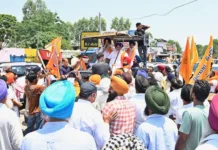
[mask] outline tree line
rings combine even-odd
[[[73,23],[62,21],[58,14],[53,12],[49,10],[43,0],[27,0],[22,9],[23,13],[23,18],[21,22],[18,22],[15,16],[10,15],[6,14],[0,14],[0,42],[4,42],[8,44],[8,47],[14,47],[37,48],[42,48],[51,41],[54,37],[62,36],[62,49],[72,49],[72,45],[76,45],[80,43],[80,36],[82,31],[99,31],[99,20],[98,16],[87,18],[83,18]],[[115,17],[112,22],[111,29],[114,29],[118,31],[125,30],[129,30],[131,26],[130,20],[122,17],[120,18]],[[102,31],[106,31],[107,27],[107,24],[104,18],[101,18],[101,27]]]
[[[7,43],[7,47],[30,48],[36,48],[43,49],[45,45],[49,43],[53,39],[57,37],[62,36],[62,49],[66,49],[71,50],[73,45],[79,45],[80,41],[80,36],[83,31],[99,31],[99,17],[97,16],[92,17],[88,18],[82,18],[77,21],[73,23],[64,21],[59,17],[57,13],[49,10],[43,0],[27,0],[22,9],[23,17],[22,21],[17,21],[16,17],[11,15],[5,14],[0,14],[0,46],[2,41],[3,42]],[[132,24],[130,19],[121,17],[122,18],[115,17],[112,21],[110,28],[116,30],[116,31],[129,30]],[[199,57],[203,55],[207,47],[199,44],[197,44],[197,48],[199,53]],[[182,48],[178,42],[173,40],[169,40],[168,43],[176,45],[178,52],[182,52]],[[102,31],[106,31],[107,27],[107,23],[105,19],[101,17],[101,27]],[[217,57],[218,53],[215,52],[218,51],[218,42],[217,38],[214,42],[215,57]],[[154,36],[150,33],[150,38]]]

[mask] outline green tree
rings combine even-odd
[[[131,22],[128,18],[126,19],[122,17],[120,18],[116,17],[112,20],[111,29],[116,29],[114,30],[120,31],[129,30],[131,26]]]
[[[208,45],[204,45],[204,46],[200,44],[198,44],[196,45],[198,52],[199,56],[202,57],[203,57],[203,56],[205,52],[208,47]],[[214,49],[213,54],[213,58],[217,58],[218,56],[218,39],[214,39],[213,42],[213,51]]]
[[[178,54],[179,53],[182,53],[182,49],[180,45],[177,41],[172,40],[168,40],[168,43],[171,44],[175,44],[177,49]]]
[[[196,46],[197,48],[198,54],[201,58],[202,57],[205,51],[204,48],[204,46],[200,44],[197,44]]]
[[[78,45],[80,42],[80,37],[82,32],[85,31],[99,31],[99,20],[97,15],[96,17],[92,18],[94,17],[88,18],[83,18],[74,23],[70,29],[71,35],[73,36],[72,40],[74,45]],[[106,29],[106,24],[107,26],[105,19],[103,18],[101,18],[101,27],[102,31],[105,31]]]
[[[214,53],[213,55],[215,59],[216,58],[218,57],[218,39],[214,39],[213,41],[213,45]]]
[[[16,32],[15,28],[17,23],[17,21],[16,17],[15,17],[11,15],[4,14],[0,14],[0,42],[8,42],[15,36]]]
[[[27,0],[27,1],[24,5],[22,11],[23,9],[23,13],[24,15],[23,20],[30,19],[33,17],[36,11],[36,7],[35,3],[31,0]]]
[[[41,0],[36,0],[35,2],[32,0],[28,0],[24,6],[23,8],[24,18],[23,16],[23,21],[19,24],[18,25],[16,29],[19,34],[18,35],[15,40],[20,42],[17,42],[17,46],[21,47],[26,46],[24,47],[39,48],[43,48],[47,44],[53,39],[57,37],[62,36],[64,41],[62,47],[62,49],[71,49],[73,48],[69,46],[71,40],[70,37],[69,31],[70,27],[69,23],[65,23],[65,22],[61,20],[57,13],[54,13],[47,9],[46,4]]]

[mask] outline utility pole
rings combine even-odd
[[[101,35],[101,13],[99,11],[99,32]]]

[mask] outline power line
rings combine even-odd
[[[165,16],[169,14],[175,10],[184,6],[188,5],[197,1],[199,0],[194,0],[189,2],[175,7],[168,12],[164,14],[152,14],[138,18],[134,18],[131,20],[141,19],[155,16]]]

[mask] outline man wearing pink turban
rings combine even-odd
[[[217,150],[218,148],[218,141],[217,143],[218,139],[218,95],[214,96],[210,106],[209,115],[208,119],[210,126],[212,130],[212,134],[211,134],[202,140],[201,143],[196,150]]]

